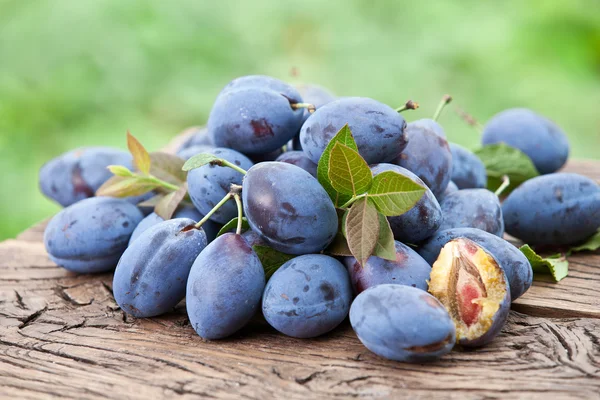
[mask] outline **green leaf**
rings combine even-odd
[[[149,154],[142,144],[128,131],[127,134],[127,145],[130,152],[133,157],[133,161],[135,165],[139,171],[146,175],[150,173],[151,160]]]
[[[592,251],[594,251],[600,248],[600,228],[597,233],[590,237],[587,241],[580,245],[576,246],[573,247],[569,249],[569,252]]]
[[[222,235],[223,234],[231,231],[237,229],[238,217],[235,217],[224,225],[223,226],[219,231],[217,235],[217,237]],[[242,231],[248,230],[249,229],[249,225],[247,220],[246,217],[242,217]]]
[[[116,176],[125,177],[130,177],[134,175],[135,174],[126,167],[121,165],[108,165],[107,169]]]
[[[219,161],[219,158],[211,154],[207,153],[201,153],[192,157],[185,162],[182,168],[185,172],[205,165],[215,161]]]
[[[267,281],[270,278],[276,270],[280,268],[284,263],[292,259],[296,256],[283,253],[271,248],[272,247],[257,245],[251,246],[255,252],[260,260],[262,265],[265,272],[265,277]]]
[[[154,176],[169,183],[179,186],[187,181],[187,173],[182,170],[185,161],[178,156],[162,152],[152,152],[150,154],[151,164],[150,173]]]
[[[333,187],[329,179],[329,161],[332,149],[336,143],[341,143],[349,147],[354,150],[359,151],[347,123],[345,126],[341,128],[335,136],[331,139],[320,158],[318,163],[317,174],[317,178],[320,184],[322,185],[329,195],[336,207],[345,204],[351,197],[351,196],[339,193]]]
[[[418,184],[407,177],[393,171],[385,171],[375,176],[371,187],[368,192],[368,197],[374,204],[377,208],[377,210],[386,216],[398,216],[410,210],[419,201],[426,191],[426,188]]]
[[[183,200],[187,192],[187,183],[185,183],[180,186],[178,190],[170,193],[164,196],[158,203],[155,207],[154,212],[165,220],[171,219],[175,211],[179,205]]]
[[[334,189],[339,193],[356,196],[367,191],[371,185],[373,179],[371,170],[366,162],[357,151],[337,141],[334,145],[330,155],[328,172],[329,180]]]
[[[510,180],[510,186],[503,192],[507,194],[522,183],[529,179],[539,176],[539,174],[530,158],[526,154],[519,150],[504,143],[499,143],[495,144],[487,145],[473,152],[481,159],[485,166],[488,177],[488,189],[495,191],[502,183],[502,176],[507,175]]]
[[[106,181],[96,192],[96,196],[122,197],[137,196],[144,194],[155,189],[159,186],[155,183],[149,182],[141,177],[133,176],[135,177],[127,177],[113,176]]]
[[[329,254],[335,256],[353,256],[348,246],[347,240],[342,232],[338,232],[332,242],[324,251],[325,254]]]
[[[520,250],[530,262],[534,273],[545,274],[551,274],[555,281],[558,282],[567,276],[569,263],[564,256],[557,254],[544,258],[537,254],[528,244],[519,247]]]
[[[156,207],[156,206],[162,199],[162,198],[166,195],[161,193],[154,196],[147,200],[145,200],[137,204],[138,207]]]
[[[363,197],[352,204],[345,221],[345,229],[349,248],[352,254],[362,266],[372,254],[378,242],[380,227],[377,210],[372,203]]]
[[[387,260],[396,261],[396,252],[394,238],[389,222],[386,216],[378,212],[379,228],[379,238],[374,250],[373,255]]]

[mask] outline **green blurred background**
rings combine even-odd
[[[151,150],[160,148],[186,126],[205,123],[216,93],[231,79],[246,74],[267,74],[293,82],[316,82],[329,88],[337,94],[368,96],[397,107],[410,98],[422,104],[420,109],[407,115],[409,120],[431,115],[443,93],[451,93],[456,100],[441,117],[450,139],[472,148],[478,146],[478,132],[464,124],[454,111],[457,104],[483,122],[501,109],[516,106],[529,107],[555,120],[568,133],[572,146],[572,157],[600,159],[600,0],[545,1],[369,1],[196,1],[51,0],[45,1],[0,0],[0,205],[1,209],[0,240],[11,236],[60,209],[38,192],[36,171],[46,161],[74,147],[89,145],[109,145],[125,148],[125,133],[128,128]]]

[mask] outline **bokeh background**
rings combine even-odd
[[[406,115],[409,120],[431,115],[444,92],[452,94],[455,100],[441,118],[450,139],[474,149],[479,145],[478,131],[464,124],[455,112],[455,105],[467,110],[482,122],[506,107],[527,106],[555,120],[569,134],[573,158],[600,158],[600,0],[462,1],[309,1],[197,1],[50,0],[42,1],[0,0],[0,210],[0,239],[11,237],[60,208],[39,194],[36,171],[46,161],[76,146],[107,145],[125,148],[125,135],[127,128],[151,150],[158,149],[185,127],[205,122],[216,94],[231,79],[246,74],[267,74],[292,82],[310,82],[324,85],[337,94],[368,96],[397,107],[409,98],[418,101],[422,108]]]

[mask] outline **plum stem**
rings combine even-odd
[[[233,195],[237,205],[238,217],[237,223],[236,234],[239,235],[242,233],[242,225],[243,219],[242,221],[243,216],[242,203],[240,197],[241,196],[237,193]]]
[[[434,114],[432,119],[437,122],[438,119],[446,105],[450,103],[452,101],[452,97],[447,94],[442,97],[442,98]]]
[[[502,193],[510,184],[510,178],[506,175],[505,174],[502,178],[502,183],[494,193],[495,193],[495,195],[499,197]]]
[[[314,104],[308,103],[290,103],[291,108],[295,110],[297,110],[303,108],[307,109],[309,113],[313,114],[316,110],[316,108]]]
[[[368,195],[366,194],[367,193],[356,196],[354,196],[339,208],[343,209],[347,208],[352,204],[361,198],[365,197]]]
[[[246,175],[247,171],[236,165],[224,159],[220,159],[212,162],[210,163],[222,166],[226,166],[235,170],[238,172],[243,173],[241,174]]]
[[[472,115],[468,113],[460,107],[456,107],[456,113],[469,125],[474,128],[478,131],[480,135],[483,133],[483,125],[476,120]]]
[[[179,186],[170,183],[162,180],[152,175],[142,176],[141,178],[148,181],[152,183],[154,183],[162,187],[171,191],[177,191],[179,188]],[[139,176],[141,175],[136,175]]]
[[[230,199],[235,195],[230,192],[224,196],[222,200],[213,207],[195,226],[197,229],[201,227],[216,211]]]
[[[400,113],[406,110],[412,109],[410,110],[415,110],[419,108],[419,104],[418,103],[411,100],[408,100],[404,105],[400,107],[395,109],[396,112]]]

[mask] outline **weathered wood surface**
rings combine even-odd
[[[372,354],[361,345],[347,323],[325,337],[311,340],[292,339],[279,334],[258,318],[232,339],[212,342],[201,341],[190,326],[182,303],[168,316],[150,319],[136,319],[123,314],[111,294],[112,274],[76,275],[55,266],[48,258],[42,243],[43,222],[11,240],[0,243],[0,398],[141,398],[285,398],[289,399],[367,397],[390,398],[557,398],[600,399],[600,252],[571,256],[570,275],[558,284],[541,280],[535,282],[531,290],[515,303],[507,324],[502,333],[490,346],[474,351],[454,351],[439,362],[425,365],[405,364],[387,361]],[[572,161],[567,168],[600,180],[600,162]]]

